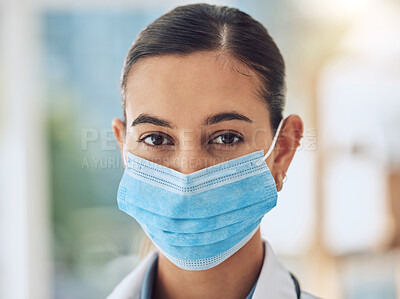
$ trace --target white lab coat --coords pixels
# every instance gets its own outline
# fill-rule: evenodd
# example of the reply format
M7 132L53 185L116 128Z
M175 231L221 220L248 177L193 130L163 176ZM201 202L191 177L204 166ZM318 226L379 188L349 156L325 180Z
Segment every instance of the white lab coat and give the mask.
M297 299L294 283L288 271L282 266L269 243L265 240L263 240L266 245L266 253L264 261L252 299L263 299L267 298L276 299ZM139 299L141 287L145 272L157 251L153 250L152 252L148 253L135 269L131 272L116 286L112 292L106 299ZM313 299L317 298L307 293L302 290L301 295L301 299Z

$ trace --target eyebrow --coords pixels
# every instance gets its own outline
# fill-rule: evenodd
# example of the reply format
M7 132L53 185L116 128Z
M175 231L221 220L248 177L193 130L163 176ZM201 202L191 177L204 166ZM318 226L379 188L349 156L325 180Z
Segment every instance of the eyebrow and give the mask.
M151 124L170 128L174 128L174 126L168 121L149 114L144 114L142 113L132 122L131 127L141 124Z
M245 121L249 123L254 123L251 119L244 115L240 113L233 111L224 112L213 115L206 117L201 126L208 126L219 123L224 121L237 120ZM173 129L177 127L170 122L153 115L145 113L142 113L132 122L131 127L141 124L151 124L155 125L169 128Z
M208 116L203 122L203 126L207 126L225 121L234 120L240 120L245 121L250 123L254 123L251 119L244 115L240 113L233 111L229 111L231 112L224 112L213 115Z

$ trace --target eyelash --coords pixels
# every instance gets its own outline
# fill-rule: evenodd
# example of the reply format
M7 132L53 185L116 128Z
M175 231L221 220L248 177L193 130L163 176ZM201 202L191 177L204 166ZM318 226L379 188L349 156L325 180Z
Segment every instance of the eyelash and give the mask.
M153 149L162 148L166 146L171 146L171 144L163 145L151 145L143 141L149 137L154 136L162 136L167 139L169 139L165 134L161 133L151 133L153 134L149 134L137 140L137 142L145 143L144 144L144 145Z
M233 135L233 138L237 138L239 139L235 142L228 144L214 143L210 143L210 142L207 144L215 144L219 147L230 147L235 146L243 142L244 138L230 131L226 131L212 139L213 140L214 140L226 134L230 134ZM160 148L173 145L174 144L158 145L151 145L145 142L144 140L152 136L162 136L165 138L169 139L169 137L164 134L160 132L159 133L155 133L149 134L137 140L137 142L139 142L143 143L147 146L153 148Z

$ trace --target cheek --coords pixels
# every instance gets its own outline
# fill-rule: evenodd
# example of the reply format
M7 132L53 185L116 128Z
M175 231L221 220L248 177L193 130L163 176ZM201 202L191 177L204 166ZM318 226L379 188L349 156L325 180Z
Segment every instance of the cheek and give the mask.
M272 174L273 176L274 174L274 158L272 155L266 159L266 162L268 167Z
M250 134L250 139L249 141L252 147L255 148L264 149L266 150L268 145L270 142L270 134L268 131L268 130L263 129L259 129L254 131Z
M276 176L277 174L277 166L274 162L275 160L275 156L273 152L266 160L267 165L273 177L275 182L277 182Z

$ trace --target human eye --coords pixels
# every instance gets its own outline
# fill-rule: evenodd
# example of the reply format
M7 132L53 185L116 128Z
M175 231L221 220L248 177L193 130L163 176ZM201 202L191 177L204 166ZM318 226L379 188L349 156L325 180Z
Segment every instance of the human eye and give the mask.
M239 143L243 142L244 138L239 135L232 132L225 132L219 135L215 138L210 141L209 144L215 144L219 146L231 146L236 145Z
M146 146L155 147L159 147L164 146L173 145L168 136L165 135L160 133L151 133L153 134L149 134L139 139L137 142L141 142L145 144Z

